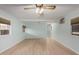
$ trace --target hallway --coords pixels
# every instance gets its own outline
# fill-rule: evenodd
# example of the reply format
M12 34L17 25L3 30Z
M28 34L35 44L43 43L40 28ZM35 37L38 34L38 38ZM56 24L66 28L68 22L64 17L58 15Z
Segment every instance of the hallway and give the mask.
M45 39L39 38L41 39L37 38L35 39L26 39L21 42L15 46L10 49L9 49L1 54L2 55L75 55L77 54L68 49L64 47L64 46L52 39Z

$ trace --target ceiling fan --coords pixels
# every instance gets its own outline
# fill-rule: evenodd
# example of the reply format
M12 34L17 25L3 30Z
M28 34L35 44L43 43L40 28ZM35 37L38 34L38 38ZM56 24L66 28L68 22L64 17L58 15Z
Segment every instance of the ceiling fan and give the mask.
M44 13L42 12L46 9L47 10L53 10L57 7L55 5L51 4L35 4L27 6L23 9L25 10L32 9L36 9L36 13L40 15Z

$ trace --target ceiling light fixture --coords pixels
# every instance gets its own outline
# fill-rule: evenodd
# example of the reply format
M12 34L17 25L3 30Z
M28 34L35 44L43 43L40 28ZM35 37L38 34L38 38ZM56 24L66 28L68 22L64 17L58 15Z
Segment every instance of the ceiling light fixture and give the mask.
M36 14L42 14L44 10L43 8L36 8Z
M36 4L36 13L39 14L43 14L44 9L43 8L43 4Z

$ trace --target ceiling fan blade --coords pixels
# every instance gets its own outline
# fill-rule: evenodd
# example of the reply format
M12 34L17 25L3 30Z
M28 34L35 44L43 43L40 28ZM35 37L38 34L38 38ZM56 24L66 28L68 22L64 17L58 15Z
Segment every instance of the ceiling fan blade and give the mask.
M55 5L51 4L44 4L43 7L45 9L55 9L57 7Z
M25 6L24 10L30 9L34 9L35 7L35 5L28 5L30 6Z
M32 9L36 9L34 8L24 8L24 10Z
M44 9L56 9L53 7L44 7Z
M57 7L55 6L47 6L42 8L46 9L55 9Z

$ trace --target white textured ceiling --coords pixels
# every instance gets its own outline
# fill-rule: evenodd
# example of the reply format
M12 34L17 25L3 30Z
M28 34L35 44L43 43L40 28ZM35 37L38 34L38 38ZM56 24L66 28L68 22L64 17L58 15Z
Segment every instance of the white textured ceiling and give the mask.
M35 20L33 21L38 20L46 20L47 21L59 19L63 17L69 13L73 11L78 8L79 8L79 5L75 4L71 5L67 4L56 4L56 9L54 10L48 11L50 10L44 10L44 15L42 15L40 16L35 13L35 9L31 9L29 10L30 9L26 10L23 9L27 6L29 6L29 4L23 4L25 5L19 4L21 5L17 5L13 4L15 5L0 5L0 9L2 9L2 10L7 12L8 13L12 14L13 15L19 19L25 21L31 20L29 21L33 20L31 21Z

